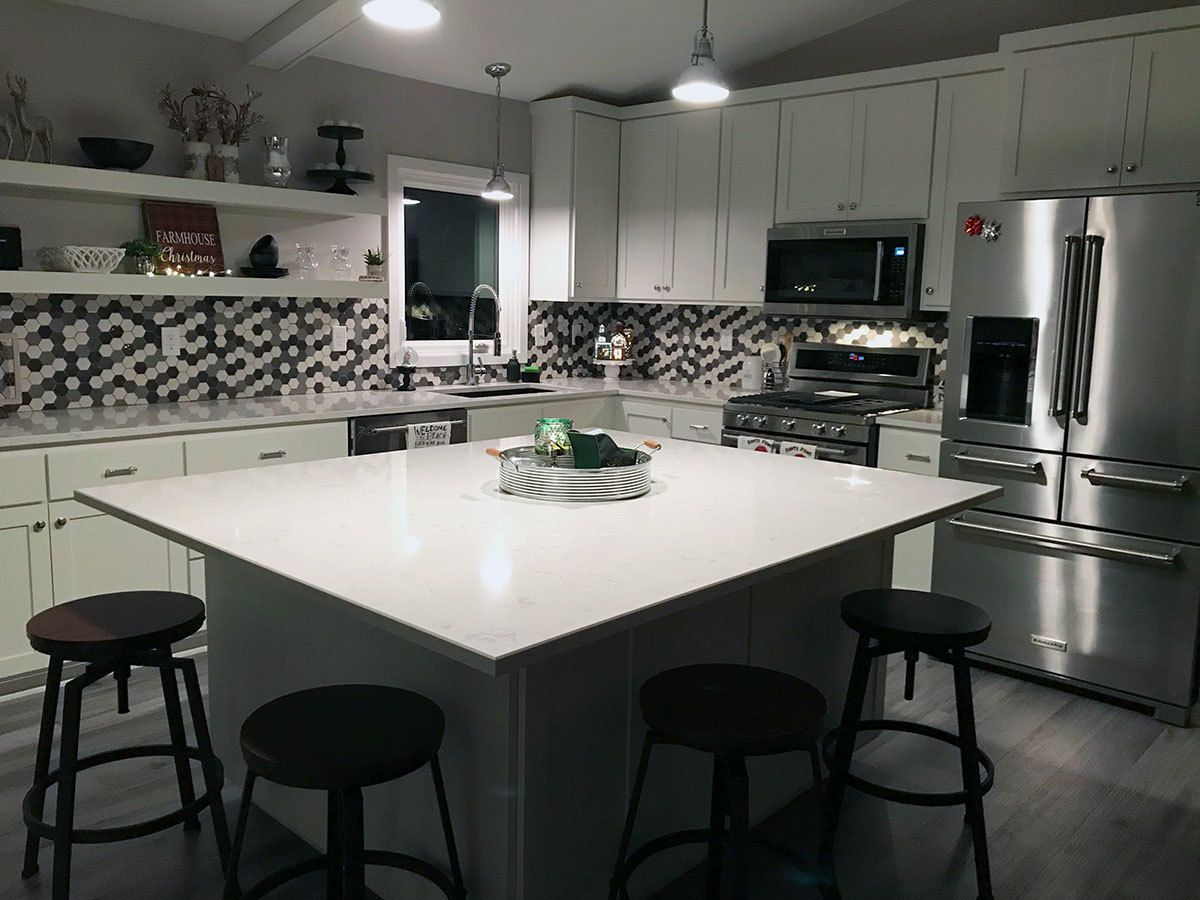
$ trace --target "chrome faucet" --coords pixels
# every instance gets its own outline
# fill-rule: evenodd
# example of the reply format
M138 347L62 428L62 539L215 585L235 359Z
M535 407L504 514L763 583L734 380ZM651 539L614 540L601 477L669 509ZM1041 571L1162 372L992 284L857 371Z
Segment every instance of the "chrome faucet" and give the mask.
M487 372L487 367L475 361L475 316L478 297L485 291L489 292L495 307L496 330L493 336L494 344L494 354L498 356L502 355L502 348L500 328L501 306L496 289L487 284L481 284L476 287L471 295L467 330L468 350L468 362L466 368L467 385L475 385L479 383L478 376Z

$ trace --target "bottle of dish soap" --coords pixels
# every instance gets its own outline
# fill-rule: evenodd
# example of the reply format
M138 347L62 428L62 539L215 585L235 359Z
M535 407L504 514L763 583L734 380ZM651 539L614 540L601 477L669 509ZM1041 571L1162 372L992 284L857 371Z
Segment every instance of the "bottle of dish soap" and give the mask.
M513 350L511 358L506 364L506 380L511 383L519 382L521 379L521 364L518 359L516 350Z

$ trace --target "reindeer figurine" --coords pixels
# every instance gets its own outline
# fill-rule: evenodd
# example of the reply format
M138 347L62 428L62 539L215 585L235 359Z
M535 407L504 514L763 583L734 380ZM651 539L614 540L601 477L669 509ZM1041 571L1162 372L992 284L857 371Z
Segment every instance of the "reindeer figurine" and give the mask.
M0 158L6 159L11 158L13 148L16 144L17 138L20 133L18 127L17 121L12 113L4 112L0 114L0 135L6 142L4 153Z
M21 76L14 76L10 71L7 75L7 84L14 101L16 116L16 123L22 136L25 161L31 160L35 137L41 148L44 163L53 162L53 125L45 116L27 116L25 108L28 93L27 80Z

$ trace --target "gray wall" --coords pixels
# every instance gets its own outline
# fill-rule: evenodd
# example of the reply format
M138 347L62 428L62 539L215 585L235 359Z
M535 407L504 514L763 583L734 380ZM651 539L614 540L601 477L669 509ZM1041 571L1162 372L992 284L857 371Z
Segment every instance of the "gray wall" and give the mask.
M166 128L165 117L156 111L157 91L167 82L184 89L204 79L218 84L236 98L247 82L264 95L255 107L268 118L243 149L243 181L260 183L263 155L261 136L272 132L290 137L294 187L320 187L303 179L303 169L317 161L333 161L334 143L316 137L315 127L327 118L354 120L366 128L365 140L347 145L350 161L373 168L382 180L388 153L490 167L494 153L494 96L384 74L313 57L284 72L244 65L242 47L236 42L41 0L0 0L0 71L11 70L29 79L29 112L49 117L55 127L56 162L87 165L75 139L84 135L115 136L151 141L157 148L143 172L177 175L183 171L180 137ZM529 172L531 123L526 102L505 101L503 138L505 160L510 171ZM12 109L7 87L0 87L0 111Z
M995 52L1002 34L1148 11L1194 5L1173 0L985 0L911 0L903 5L730 74L731 87L740 89Z

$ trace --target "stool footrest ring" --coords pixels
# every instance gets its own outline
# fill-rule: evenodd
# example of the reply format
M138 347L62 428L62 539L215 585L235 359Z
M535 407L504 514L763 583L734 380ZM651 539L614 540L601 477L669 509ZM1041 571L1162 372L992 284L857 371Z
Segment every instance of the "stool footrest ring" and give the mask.
M873 782L847 772L845 776L845 783L859 791L888 801L920 806L933 807L964 805L967 801L967 794L965 790L941 793L910 791L890 787ZM921 723L899 720L877 719L860 721L854 731L855 735L865 731L889 731L909 733L938 740L963 750L963 743L960 736L951 732ZM994 763L982 749L976 748L978 762L985 772L980 785L980 796L986 794L994 784ZM833 767L833 747L843 729L839 727L830 731L822 741L822 754L832 773Z
M72 844L93 844L117 842L141 837L166 830L180 824L215 802L221 803L220 796L205 792L194 801L174 811L152 819L121 826L88 829L72 828L69 837ZM76 765L76 773L109 763L137 758L156 757L185 758L215 765L218 784L223 781L223 766L216 757L207 757L197 748L189 746L178 750L171 745L146 745L111 750L79 758ZM44 821L32 812L35 799L44 799L49 788L60 780L61 772L58 768L36 781L26 794L23 803L23 818L25 826L40 838L53 840L59 836L59 826Z
M451 879L431 863L416 857L396 852L383 850L365 850L362 857L365 864L388 867L410 872L430 882L450 900L458 900L458 895ZM287 866L265 877L238 896L242 900L258 900L270 892L295 879L304 875L327 869L329 857L326 853Z

